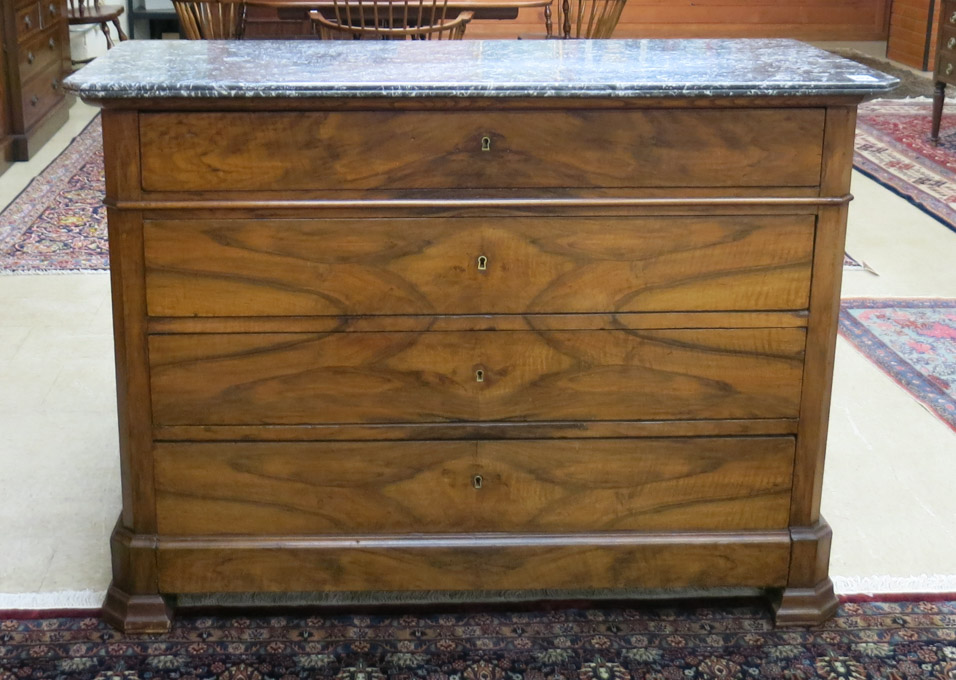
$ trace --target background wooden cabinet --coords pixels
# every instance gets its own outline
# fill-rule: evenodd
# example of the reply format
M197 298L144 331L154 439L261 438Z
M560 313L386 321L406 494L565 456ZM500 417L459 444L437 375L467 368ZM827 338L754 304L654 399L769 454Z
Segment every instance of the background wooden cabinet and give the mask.
M12 155L14 160L28 160L60 127L68 119L68 103L61 85L63 79L70 71L70 52L65 0L0 0L0 11L2 15L2 38L6 61L3 69L9 119L9 131L12 137Z
M932 70L936 52L938 19L943 4L942 0L893 0L891 9L887 50L888 57L901 63L924 70Z
M789 1L745 0L628 0L615 33L614 38L778 37L808 40L886 40L891 0L794 0ZM541 32L543 28L543 10L522 10L516 31L515 22L499 21L471 22L466 38L501 37Z

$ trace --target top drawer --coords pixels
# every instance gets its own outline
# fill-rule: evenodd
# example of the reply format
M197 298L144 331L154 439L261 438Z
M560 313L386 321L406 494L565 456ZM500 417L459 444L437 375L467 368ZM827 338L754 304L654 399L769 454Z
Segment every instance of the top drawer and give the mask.
M22 42L41 28L41 16L39 4L31 3L16 10L16 22L17 38L18 42Z
M820 180L824 109L765 109L711 110L662 109L658 110L541 111L275 112L269 114L236 112L143 114L140 119L143 188L148 191L264 190L328 190L493 188L816 186Z

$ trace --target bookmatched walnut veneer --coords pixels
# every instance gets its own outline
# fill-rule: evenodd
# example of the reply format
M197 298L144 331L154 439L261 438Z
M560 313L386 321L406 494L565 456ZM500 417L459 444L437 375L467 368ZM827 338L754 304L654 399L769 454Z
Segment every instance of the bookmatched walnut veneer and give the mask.
M129 631L157 631L169 626L171 595L215 592L396 591L612 591L761 588L774 595L778 624L817 624L837 605L827 571L831 532L819 513L855 116L859 93L787 96L417 96L160 97L153 91L137 95L85 95L103 106L124 497L123 513L113 537L114 580L104 609L107 620Z

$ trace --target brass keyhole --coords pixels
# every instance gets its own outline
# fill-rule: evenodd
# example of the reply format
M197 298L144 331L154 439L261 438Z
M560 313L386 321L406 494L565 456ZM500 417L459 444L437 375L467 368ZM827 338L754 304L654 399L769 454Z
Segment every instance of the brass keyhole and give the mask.
M477 369L475 373L477 382L484 382L485 374L484 370L481 369Z
M481 151L491 151L491 139L488 135L481 138Z
M483 484L483 479L481 475L475 475L473 479L473 485L475 489L481 489Z
M477 259L477 266L478 270L483 271L487 269L488 258L484 255L480 255Z

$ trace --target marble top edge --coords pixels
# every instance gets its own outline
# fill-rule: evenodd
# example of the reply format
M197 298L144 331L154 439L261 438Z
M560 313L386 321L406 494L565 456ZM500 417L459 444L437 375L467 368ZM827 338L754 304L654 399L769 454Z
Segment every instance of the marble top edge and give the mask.
M873 95L889 91L899 83L896 78L792 39L645 40L561 41L350 42L346 41L126 41L66 79L64 86L85 99L192 98L421 97L678 97L682 96L735 97Z

